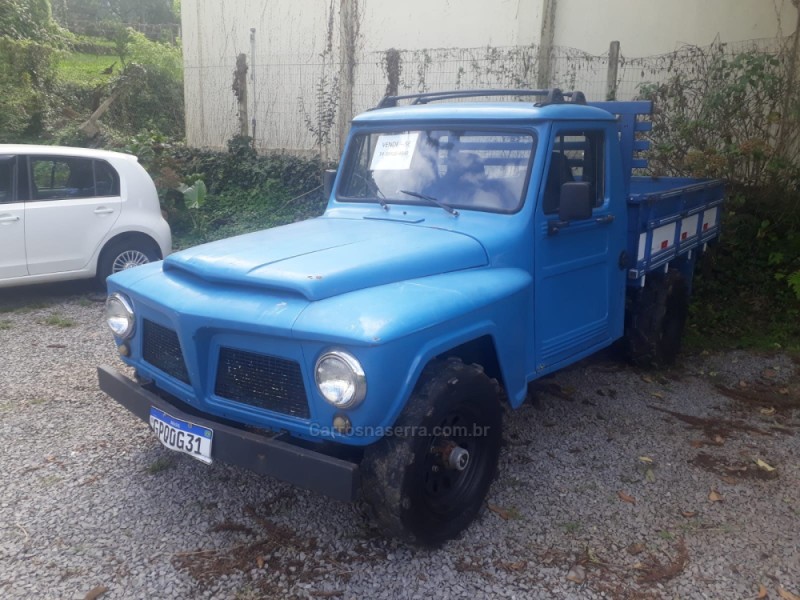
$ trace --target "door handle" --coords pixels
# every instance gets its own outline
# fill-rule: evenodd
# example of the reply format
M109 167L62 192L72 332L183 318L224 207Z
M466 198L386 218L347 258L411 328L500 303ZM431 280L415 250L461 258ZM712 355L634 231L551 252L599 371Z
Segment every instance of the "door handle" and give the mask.
M16 222L20 220L21 219L17 216L13 216L7 215L9 216L0 216L0 223L7 223Z
M100 215L111 214L115 211L113 209L104 207L99 207L94 210L94 214Z
M611 214L607 214L609 215L602 216L595 219L595 222L599 224L608 224L612 223L615 219L615 215Z

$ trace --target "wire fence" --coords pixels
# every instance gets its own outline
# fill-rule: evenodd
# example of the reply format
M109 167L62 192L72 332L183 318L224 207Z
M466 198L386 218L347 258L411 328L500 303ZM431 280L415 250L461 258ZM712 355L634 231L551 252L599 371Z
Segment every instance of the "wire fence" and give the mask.
M248 128L259 149L321 154L325 157L335 157L341 149L341 134L347 129L340 126L343 64L324 53L310 60L305 55L274 55L249 57ZM541 75L539 47L534 46L454 48L359 53L353 65L353 84L347 97L352 97L352 114L357 114L375 106L387 92L402 94L451 89L494 88L535 88ZM604 100L611 94L622 101L636 98L644 84L664 82L678 72L693 73L711 49L687 46L670 53L646 57L626 57L622 51L612 65L608 54L595 56L573 48L558 47L552 48L546 69L549 87L583 91L589 100ZM236 100L231 89L236 57L214 64L185 64L188 142L194 146L222 148L240 129ZM781 38L756 40L722 45L722 52L732 55L747 51L777 54L786 42Z

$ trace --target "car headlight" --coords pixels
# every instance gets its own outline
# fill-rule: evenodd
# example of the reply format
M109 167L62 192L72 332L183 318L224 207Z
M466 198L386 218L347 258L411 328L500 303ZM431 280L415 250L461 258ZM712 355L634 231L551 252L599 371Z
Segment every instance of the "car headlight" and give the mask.
M346 352L333 350L327 352L320 356L316 363L315 370L315 380L320 393L327 402L340 409L352 408L358 405L366 395L366 378L363 368L356 358Z
M135 324L135 316L129 300L123 294L115 293L108 296L105 306L106 317L106 321L109 327L115 336L124 339L130 338L133 333Z

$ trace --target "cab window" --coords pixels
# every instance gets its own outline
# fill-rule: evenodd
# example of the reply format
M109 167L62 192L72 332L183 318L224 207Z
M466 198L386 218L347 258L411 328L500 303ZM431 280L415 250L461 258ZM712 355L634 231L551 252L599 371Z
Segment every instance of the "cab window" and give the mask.
M561 186L569 182L589 182L594 207L602 206L604 201L604 136L602 131L566 131L557 133L550 158L542 206L545 214L556 214L559 210Z

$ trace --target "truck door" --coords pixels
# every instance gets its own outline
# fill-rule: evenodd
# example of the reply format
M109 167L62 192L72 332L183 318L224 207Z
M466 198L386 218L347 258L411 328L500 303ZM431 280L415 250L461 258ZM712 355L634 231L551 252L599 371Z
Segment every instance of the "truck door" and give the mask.
M618 157L611 156L608 140L612 130L601 125L576 128L574 124L555 123L535 213L535 286L534 290L536 371L540 374L555 369L605 346L621 335L624 311L624 270L619 267L620 253L625 249L624 214L624 201L620 187L610 180L612 158L615 166L619 166ZM588 185L591 207L590 214L564 222L559 215L562 185L574 182L583 182Z
M26 262L25 245L25 220L24 201L17 193L15 184L16 156L0 156L0 280L21 277L28 275Z

